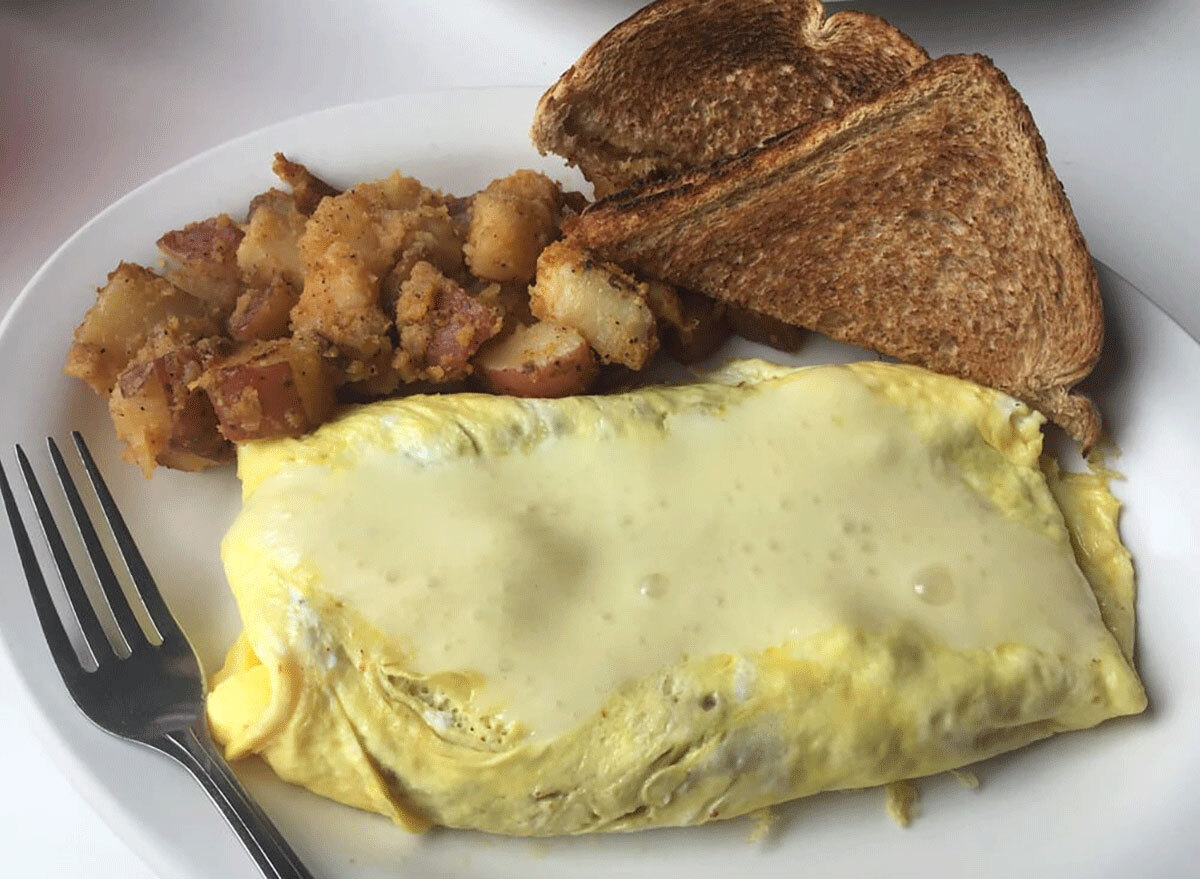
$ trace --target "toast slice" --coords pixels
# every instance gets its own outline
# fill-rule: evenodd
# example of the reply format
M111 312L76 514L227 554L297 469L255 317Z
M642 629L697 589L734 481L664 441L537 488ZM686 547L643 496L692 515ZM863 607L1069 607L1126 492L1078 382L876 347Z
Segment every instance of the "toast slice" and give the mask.
M704 165L755 146L775 134L824 118L860 101L874 97L928 61L923 49L894 27L873 15L849 11L826 17L820 0L660 0L620 23L590 47L539 101L530 136L541 153L555 152L579 167L601 197L632 185L637 180L654 179Z
M941 57L877 99L715 166L596 203L572 226L570 239L599 257L638 272L938 371L998 388L1037 407L1087 447L1096 442L1101 424L1095 406L1069 389L1092 370L1102 346L1103 317L1096 276L1083 238L1028 109L1004 76L985 56Z

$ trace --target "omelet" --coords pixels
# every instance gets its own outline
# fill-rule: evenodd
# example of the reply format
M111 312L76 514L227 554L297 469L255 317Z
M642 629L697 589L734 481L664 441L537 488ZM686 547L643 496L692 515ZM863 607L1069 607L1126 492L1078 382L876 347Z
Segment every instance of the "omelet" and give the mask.
M631 830L733 817L819 791L867 787L954 769L1044 737L1142 711L1147 701L1133 664L1133 570L1116 528L1117 506L1101 477L1045 472L1040 458L1042 416L1002 393L917 368L873 362L794 369L745 359L690 385L646 388L614 396L535 400L468 394L404 398L351 408L307 437L243 444L238 453L245 502L221 549L245 628L208 696L210 725L231 759L258 753L283 779L418 830L434 824L527 836Z

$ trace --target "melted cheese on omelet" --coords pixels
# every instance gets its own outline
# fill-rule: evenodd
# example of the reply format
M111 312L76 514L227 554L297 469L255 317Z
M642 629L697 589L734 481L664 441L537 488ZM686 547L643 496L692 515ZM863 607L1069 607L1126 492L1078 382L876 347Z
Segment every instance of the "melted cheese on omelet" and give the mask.
M238 452L245 506L223 542L223 558L246 628L209 696L209 719L231 757L261 753L283 778L417 828L429 822L525 835L630 829L730 817L816 791L881 784L961 766L1042 737L1144 709L1145 695L1127 656L1132 648L1132 572L1118 538L1110 493L1039 467L1041 416L998 392L915 368L871 363L792 370L744 360L696 385L645 389L617 396L527 400L477 395L415 397L351 409L307 438L248 444Z

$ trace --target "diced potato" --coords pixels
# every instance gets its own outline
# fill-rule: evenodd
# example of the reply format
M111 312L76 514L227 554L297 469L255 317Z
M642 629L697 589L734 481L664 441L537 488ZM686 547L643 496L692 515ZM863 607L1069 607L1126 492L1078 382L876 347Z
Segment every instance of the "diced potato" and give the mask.
M661 281L648 281L646 301L654 315L663 347L671 357L683 364L695 363L708 357L729 337L730 332L723 304L702 295L674 287Z
M748 340L760 343L785 352L793 353L799 349L807 332L802 328L784 322L765 314L736 306L728 305L726 311L726 317L734 333Z
M277 278L264 288L252 288L243 293L237 300L236 306L227 323L229 334L235 341L270 340L288 335L290 312L299 299L295 290L283 280Z
M475 362L477 376L484 387L493 393L525 397L559 397L586 393L599 374L599 367L591 349L581 334L574 330L544 322L537 322L530 326L517 328L509 335L490 344L481 351Z
M408 217L409 226L403 237L403 246L394 265L384 276L381 285L381 303L384 309L393 310L402 286L410 277L417 262L428 262L444 275L458 282L465 282L469 277L465 270L462 253L462 242L451 219L437 211L430 210Z
M364 198L378 209L384 209L402 212L417 210L422 207L445 207L445 198L440 192L424 186L418 179L406 176L397 170L386 177L357 184L350 190Z
M464 248L468 266L474 275L484 280L529 282L534 278L538 255L547 244L557 236L560 222L561 194L559 186L543 174L520 169L513 174L495 181L473 197L468 238Z
M157 242L158 248L172 263L167 272L168 279L182 289L207 302L219 313L228 314L233 308L241 287L237 254L243 235L241 228L224 213L202 221L188 224L184 228L167 232Z
M543 251L537 262L537 283L530 291L530 303L533 314L543 320L578 330L604 362L621 364L635 370L641 370L659 347L654 316L646 300L646 286L615 266L595 261L583 251L564 242L555 242Z
M291 312L291 325L294 335L320 342L335 358L340 382L356 381L367 377L368 365L380 357L391 355L392 343L388 331L392 322L380 307L379 280L357 256L348 242L334 242L310 268L300 299Z
M271 189L255 197L251 202L243 238L237 250L236 262L245 286L265 288L278 278L299 290L304 282L304 268L299 244L308 218L298 208L292 196L278 189Z
M122 262L108 277L107 285L99 289L97 299L74 332L74 340L68 354L65 372L88 383L99 395L108 396L117 378L156 329L168 326L179 337L198 338L220 334L220 324L208 305L148 269L138 265Z
M221 432L228 439L238 441L300 435L312 430L328 418L334 406L334 381L327 366L316 347L293 338L253 343L240 352L212 363L196 384L207 392L219 421Z
M234 447L219 433L216 415L204 391L190 389L190 385L200 377L206 364L221 351L222 340L210 339L178 344L165 332L149 343L119 376L109 399L109 410L117 435L126 445L122 456L140 467L148 478L157 464L190 472L200 470L232 460Z
M324 199L308 222L300 246L307 273L300 299L290 316L293 333L321 340L335 361L344 383L374 379L381 374L376 366L381 358L392 355L391 316L401 288L418 262L428 262L454 275L462 272L461 244L441 194L397 173L378 181L361 184L335 197Z
M291 187L297 210L306 215L310 215L324 197L337 195L339 191L313 174L302 164L290 161L280 151L274 154L272 169L276 176Z
M395 291L407 279L413 266L420 261L430 262L444 274L458 280L466 279L462 250L465 239L461 224L451 216L450 205L457 201L423 185L417 180L395 172L382 180L357 185L351 191L371 221L378 236L378 246L374 254L365 251L364 256L373 270L381 274L388 273L394 277ZM375 255L379 257L380 263L373 262ZM348 205L351 211L356 205Z
M502 329L503 317L500 308L474 297L427 262L419 262L414 267L409 278L402 286L396 309L396 325L400 342L394 364L405 381L423 380L437 382L460 380L471 372L470 360L482 344L497 334Z
M461 281L469 278L463 255L464 239L459 235L459 231L445 207L420 211L411 219L404 245L397 262L398 267L407 264L409 273L417 261L428 261L449 277Z

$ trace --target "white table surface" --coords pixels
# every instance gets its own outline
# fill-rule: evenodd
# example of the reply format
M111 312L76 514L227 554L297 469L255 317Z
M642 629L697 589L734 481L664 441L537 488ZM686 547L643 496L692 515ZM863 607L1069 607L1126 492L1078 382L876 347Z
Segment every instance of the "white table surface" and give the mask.
M123 193L195 153L246 131L313 109L402 92L477 85L548 84L599 34L641 4L635 0L347 0L250 0L195 3L68 0L0 0L0 313L5 310L41 262L76 228ZM1187 0L856 0L848 5L885 15L936 54L955 51L984 51L1004 69L1032 109L1094 254L1142 288L1193 334L1200 337L1200 5ZM148 879L152 873L79 796L43 751L7 658L0 663L0 875L33 879L90 876Z

